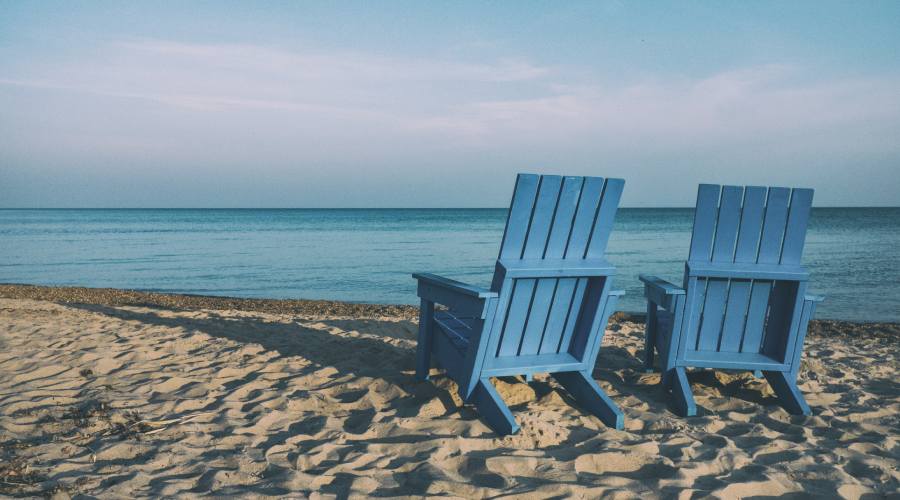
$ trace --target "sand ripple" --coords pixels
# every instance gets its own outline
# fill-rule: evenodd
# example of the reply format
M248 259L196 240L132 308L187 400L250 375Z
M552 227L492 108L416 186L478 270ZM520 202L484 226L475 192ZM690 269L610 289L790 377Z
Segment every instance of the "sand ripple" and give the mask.
M797 493L855 498L871 494L897 494L900 414L896 327L820 323L808 340L800 384L815 415L795 418L779 409L768 386L750 375L707 371L690 373L701 414L689 420L674 416L657 386L659 375L640 372L642 325L623 321L608 333L594 376L626 413L626 430L614 431L572 406L572 399L544 376L529 384L513 379L498 380L498 387L523 427L518 435L498 439L472 409L460 405L452 381L436 374L433 385L412 379L416 324L405 316L354 318L224 310L182 311L134 306L64 305L30 300L0 299L0 493L25 495L160 496L413 496L432 494L466 497L520 494L535 496L692 497L709 495L726 498Z

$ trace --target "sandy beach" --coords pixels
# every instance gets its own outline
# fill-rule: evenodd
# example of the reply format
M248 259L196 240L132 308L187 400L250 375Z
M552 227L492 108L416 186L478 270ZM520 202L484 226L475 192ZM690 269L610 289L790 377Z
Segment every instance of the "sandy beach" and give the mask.
M575 406L564 390L543 376L528 384L516 379L500 380L497 387L522 426L519 434L499 439L472 409L461 405L452 382L434 372L434 384L413 379L417 309L310 301L252 300L174 296L125 291L0 285L0 495L111 498L160 496L333 497L445 495L458 498L487 496L669 498L772 496L790 494L852 498L898 494L900 471L900 389L897 353L900 324L815 321L808 336L799 385L813 410L812 417L791 416L777 405L767 384L747 373L699 371L690 375L700 414L687 420L672 413L658 385L659 375L640 371L644 327L641 318L619 314L610 323L593 376L626 414L625 431L613 431Z

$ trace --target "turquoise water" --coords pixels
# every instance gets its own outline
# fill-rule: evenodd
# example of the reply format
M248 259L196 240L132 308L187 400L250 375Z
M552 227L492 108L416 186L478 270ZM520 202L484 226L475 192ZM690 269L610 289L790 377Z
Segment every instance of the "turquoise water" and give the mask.
M476 284L489 284L505 221L505 209L249 210L0 210L0 282L125 288L166 292L274 298L310 298L382 303L416 303L415 284L409 273L426 270ZM811 290L828 296L818 310L818 317L867 321L900 321L900 208L857 209L825 208L814 209L803 260L812 272ZM607 255L618 268L617 286L627 290L620 307L631 312L645 309L638 273L652 273L679 283L690 238L692 209L620 209Z

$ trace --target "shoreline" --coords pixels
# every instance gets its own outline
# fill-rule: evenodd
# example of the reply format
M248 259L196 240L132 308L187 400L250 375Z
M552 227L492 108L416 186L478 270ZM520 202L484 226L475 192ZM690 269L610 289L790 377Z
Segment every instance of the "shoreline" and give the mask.
M411 319L418 317L418 307L406 305L342 302L338 301L309 299L283 299L251 298L151 292L125 289L0 283L0 298L39 300L66 304L71 303L112 306L133 306L158 307L179 310L235 310L276 314L369 317L393 316Z
M376 318L388 316L412 320L418 320L419 310L417 306L397 304L358 303L333 300L252 298L153 292L113 288L100 288L73 286L56 286L8 283L0 283L0 298L40 300L62 304L82 304L108 306L133 306L162 308L185 311L198 310L229 310L306 316L317 315L364 318ZM863 332L868 335L883 335L900 339L900 322L835 320L831 319L814 319L810 321L808 336L828 335L851 336ZM611 324L625 322L644 323L645 314L633 312L617 311L610 318Z

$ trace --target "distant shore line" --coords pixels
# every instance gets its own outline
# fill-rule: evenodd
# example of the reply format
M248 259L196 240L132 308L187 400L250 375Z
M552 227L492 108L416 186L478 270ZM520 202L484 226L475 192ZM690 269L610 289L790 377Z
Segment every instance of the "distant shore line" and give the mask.
M343 302L328 300L248 298L152 292L123 289L0 283L0 298L38 300L59 303L86 304L110 306L137 306L184 310L233 310L292 315L323 315L359 318L395 317L418 319L418 307L409 305ZM900 339L900 322L858 322L839 320L812 320L809 331L809 335L851 335L863 325L866 334L880 334L873 327L886 327L888 336ZM613 315L613 323L624 321L644 322L644 314L640 313L618 312Z

